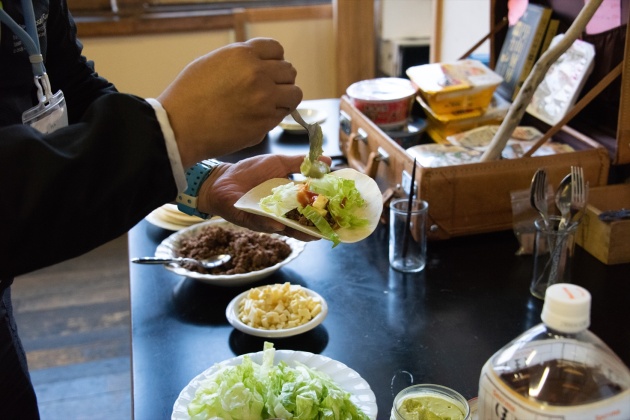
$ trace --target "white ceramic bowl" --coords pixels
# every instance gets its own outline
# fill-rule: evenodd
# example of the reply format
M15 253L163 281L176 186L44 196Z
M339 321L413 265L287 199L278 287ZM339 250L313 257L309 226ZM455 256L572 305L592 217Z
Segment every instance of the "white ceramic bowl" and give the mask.
M291 247L292 251L290 255L282 261L270 267L260 270L247 273L237 274L224 274L220 275L204 274L186 269L175 264L166 264L165 268L177 274L198 280L207 283L220 286L239 286L255 282L269 276L294 259L303 251L306 244L296 239L274 234L268 234L271 236L283 240ZM211 219L211 220L197 224L181 230L164 239L156 249L155 256L162 258L169 258L178 256L178 250L181 244L182 239L195 236L199 231L209 226L219 226L226 229L242 231L248 230L230 223L222 219Z
M308 322L304 324L295 327L284 329L274 330L255 328L247 325L240 320L239 315L239 303L248 296L249 291L244 292L235 297L229 304L226 309L226 316L229 323L238 330L247 334L260 337L271 338L289 337L304 333L314 328L323 322L327 315L328 311L328 307L326 301L317 293L307 288L301 287L301 289L311 296L318 299L321 303L321 312Z

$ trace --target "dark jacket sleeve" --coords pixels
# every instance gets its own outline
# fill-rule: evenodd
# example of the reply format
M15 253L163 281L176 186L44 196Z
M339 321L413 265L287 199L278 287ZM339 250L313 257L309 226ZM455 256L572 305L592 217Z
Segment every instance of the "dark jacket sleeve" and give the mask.
M0 128L0 231L0 278L12 277L80 255L126 232L153 209L174 199L177 192L162 133L152 107L145 101L130 95L116 93L102 96L90 106L81 121L47 135L43 135L26 126L18 124Z

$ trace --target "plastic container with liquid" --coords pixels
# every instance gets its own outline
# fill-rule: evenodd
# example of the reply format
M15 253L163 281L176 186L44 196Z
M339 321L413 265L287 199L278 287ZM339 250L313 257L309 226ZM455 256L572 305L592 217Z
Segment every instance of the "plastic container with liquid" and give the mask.
M483 367L480 378L477 411L478 418L486 420L501 419L548 419L579 420L598 419L617 420L630 419L630 370L606 344L589 330L591 296L587 290L577 285L561 283L550 286L547 290L541 317L543 322L522 334L492 356ZM627 333L629 326L619 325L619 334Z

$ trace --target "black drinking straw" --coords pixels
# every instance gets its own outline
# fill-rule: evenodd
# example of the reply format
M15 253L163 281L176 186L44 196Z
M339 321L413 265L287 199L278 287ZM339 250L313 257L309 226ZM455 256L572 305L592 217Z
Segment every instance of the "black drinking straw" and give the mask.
M406 264L406 256L408 248L410 227L411 221L411 215L413 203L413 198L415 186L416 162L416 158L414 158L413 166L412 170L411 181L408 200L408 205L405 225L405 229L403 233L403 242L402 257L405 266Z

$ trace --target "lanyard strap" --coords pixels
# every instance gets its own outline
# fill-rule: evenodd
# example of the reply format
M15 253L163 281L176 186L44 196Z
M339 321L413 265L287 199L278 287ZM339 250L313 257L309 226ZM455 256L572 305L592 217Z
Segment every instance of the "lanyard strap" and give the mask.
M35 19L33 6L30 0L21 0L27 32L19 25L6 13L2 7L2 3L0 1L0 22L5 23L18 37L22 42L29 56L35 77L42 77L46 73L41 52Z

